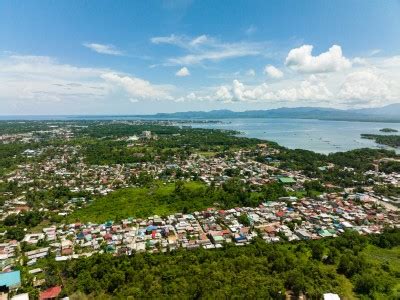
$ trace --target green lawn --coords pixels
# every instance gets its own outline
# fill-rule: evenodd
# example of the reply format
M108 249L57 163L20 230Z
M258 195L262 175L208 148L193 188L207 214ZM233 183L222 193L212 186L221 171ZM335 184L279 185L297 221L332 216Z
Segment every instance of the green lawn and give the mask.
M213 204L206 194L206 186L197 182L191 182L184 185L185 192L180 194L175 192L175 184L169 184L166 185L160 184L150 188L128 188L115 191L106 196L97 198L93 203L84 208L78 209L74 213L67 217L67 221L73 222L78 220L82 222L102 222L108 220L114 220L129 217L146 217L156 214L161 216L183 211L182 210L190 211L201 210Z

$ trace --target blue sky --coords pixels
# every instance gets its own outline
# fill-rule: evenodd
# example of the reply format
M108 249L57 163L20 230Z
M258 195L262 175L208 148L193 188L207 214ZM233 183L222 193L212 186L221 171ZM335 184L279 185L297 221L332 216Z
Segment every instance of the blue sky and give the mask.
M0 1L0 114L129 114L197 110L226 109L238 110L271 108L285 106L368 107L379 106L400 101L400 1L394 1L114 1L16 1Z

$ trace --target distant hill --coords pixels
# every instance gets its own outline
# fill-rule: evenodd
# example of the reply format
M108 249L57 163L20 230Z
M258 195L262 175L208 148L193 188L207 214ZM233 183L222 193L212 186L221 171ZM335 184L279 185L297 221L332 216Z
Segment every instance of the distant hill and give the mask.
M152 115L136 115L135 117L150 119L217 119L240 118L286 118L309 119L332 120L355 121L395 122L400 122L400 103L377 108L359 109L344 110L328 108L314 107L279 108L278 109L262 110L251 110L240 112L236 112L229 110L214 110L206 112L204 111L194 111L170 113L160 113Z
M400 118L400 103L395 103L397 104L391 104L383 107L377 108L370 108L364 109L352 110L356 113L358 113L370 115L378 115L391 116L395 117Z

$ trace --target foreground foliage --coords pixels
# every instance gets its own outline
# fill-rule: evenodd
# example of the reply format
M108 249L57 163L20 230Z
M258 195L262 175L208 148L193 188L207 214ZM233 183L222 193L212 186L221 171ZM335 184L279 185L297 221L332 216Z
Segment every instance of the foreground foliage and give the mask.
M284 299L286 291L291 290L294 294L305 293L309 299L320 299L323 293L332 292L348 299L360 298L367 299L397 299L400 295L400 287L398 283L400 278L400 230L390 230L379 236L360 236L354 232L347 232L338 238L304 242L277 244L266 244L262 239L257 239L250 245L242 247L225 245L221 250L205 250L201 249L190 251L181 249L173 252L156 254L142 253L129 256L117 257L107 254L98 254L89 258L57 263L50 257L42 263L46 273L47 285L63 283L65 294L72 295L71 299L85 299L85 293L95 299L124 299L128 296L140 299L150 299L171 298L175 299L224 298L241 298Z

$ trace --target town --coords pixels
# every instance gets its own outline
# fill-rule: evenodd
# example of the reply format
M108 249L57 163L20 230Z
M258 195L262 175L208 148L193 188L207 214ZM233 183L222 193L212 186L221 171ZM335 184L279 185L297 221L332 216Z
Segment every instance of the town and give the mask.
M200 248L208 250L223 248L227 245L244 246L258 238L268 244L316 240L337 237L349 230L364 235L382 234L387 228L400 228L399 205L400 174L388 168L387 164L398 163L397 155L388 152L369 158L371 167L366 169L317 156L321 160L313 169L288 166L285 158L296 153L267 142L237 138L231 133L218 132L200 133L202 140L205 134L221 134L223 141L199 146L190 144L187 140L197 138L197 131L181 123L163 122L124 121L114 124L122 133L105 135L122 155L129 153L130 160L121 163L118 158L108 158L109 150L104 155L111 163L98 165L100 153L95 154L91 160L91 143L103 143L103 136L95 137L90 125L99 130L107 128L108 124L40 123L40 130L2 134L0 140L3 146L18 145L18 152L11 157L12 167L3 172L0 217L4 229L0 233L0 286L5 285L3 293L13 295L12 299L29 299L28 293L17 294L26 285L39 292L39 299L50 299L60 297L63 287L46 282L44 259L60 263L76 259L84 259L97 254L109 254L115 256L131 256L140 253L169 253L179 249L194 250ZM85 214L100 199L124 189L151 189L155 186L172 185L176 190L182 185L192 182L210 189L224 189L233 179L246 188L251 199L236 200L227 205L222 200L215 203L206 199L201 209L194 210L185 208L180 211L169 210L161 215L142 213L126 209L118 217L105 219L101 223L94 220L79 221L79 212ZM328 175L337 171L349 180L342 182L340 176ZM305 158L295 159L292 164L304 164ZM265 192L265 187L272 187L277 190ZM181 150L175 146L185 140ZM225 147L227 137L232 146Z

